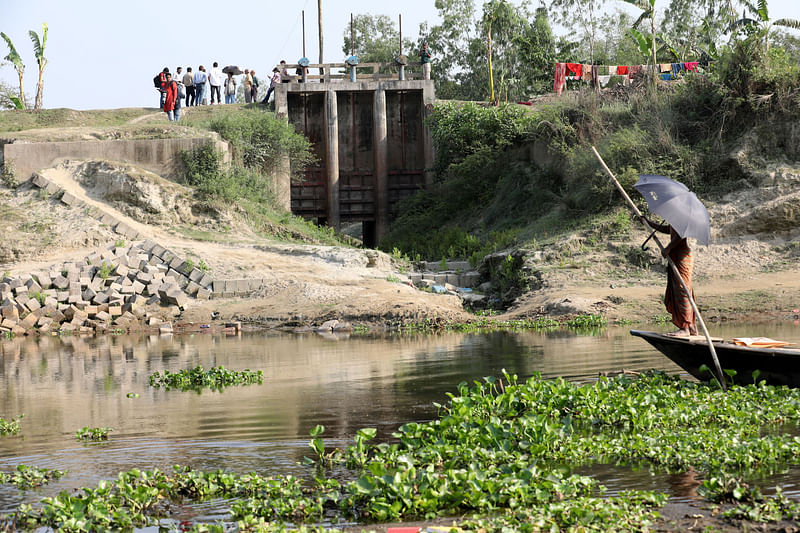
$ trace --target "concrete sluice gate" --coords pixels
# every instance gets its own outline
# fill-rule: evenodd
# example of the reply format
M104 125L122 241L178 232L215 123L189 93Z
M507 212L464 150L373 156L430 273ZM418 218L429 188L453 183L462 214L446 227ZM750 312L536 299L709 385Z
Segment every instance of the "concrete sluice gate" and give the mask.
M293 213L337 228L346 223L362 222L364 245L373 247L386 232L389 221L397 216L399 202L429 184L431 179L432 153L430 134L424 122L433 105L434 93L432 81L409 81L391 80L385 81L322 83L283 83L276 92L276 110L308 138L317 159L316 165L306 169L302 179L291 182L291 209Z

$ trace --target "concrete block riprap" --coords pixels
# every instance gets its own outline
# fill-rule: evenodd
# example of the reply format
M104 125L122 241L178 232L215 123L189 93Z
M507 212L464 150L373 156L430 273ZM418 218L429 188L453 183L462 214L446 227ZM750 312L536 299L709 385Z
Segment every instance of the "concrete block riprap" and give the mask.
M250 280L245 279L243 280L236 280L235 283L236 283L235 288L233 292L237 293L239 295L244 295L249 293L250 287Z
M61 202L69 206L74 207L79 207L82 203L78 198L70 193L65 191L61 197Z
M112 322L116 328L133 326L137 323L143 324L150 317L149 306L159 306L159 312L164 312L163 305L171 306L167 313L177 317L189 304L191 299L206 300L212 296L211 286L216 282L209 273L193 267L193 263L152 241L146 241L141 243L118 246L119 242L93 252L80 261L51 265L46 269L0 280L0 323L6 332L16 327L18 334L43 333L59 331L77 333L92 331L110 331ZM261 279L249 280L228 280L216 285L229 296L251 293L261 285ZM114 225L123 231L127 231L125 223L117 221Z
M198 292L201 288L198 284L193 281L189 281L189 282L186 288L186 292L190 295L192 296L196 296Z

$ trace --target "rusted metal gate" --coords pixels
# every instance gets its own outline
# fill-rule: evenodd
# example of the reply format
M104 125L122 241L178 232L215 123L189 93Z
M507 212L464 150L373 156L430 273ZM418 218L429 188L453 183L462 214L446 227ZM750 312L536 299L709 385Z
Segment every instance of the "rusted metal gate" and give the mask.
M339 183L340 217L342 221L354 222L375 220L375 172L373 92L337 92L339 167Z
M327 216L327 179L325 149L324 93L289 93L288 98L289 122L295 126L296 131L305 135L312 145L312 151L318 160L314 166L307 167L299 181L293 180L291 186L291 209L293 213L308 219L316 219L320 222L324 222Z
M425 186L424 170L425 166L423 137L424 133L424 112L422 91L387 91L386 96L387 117L388 199L390 218L395 218L398 213L398 205L401 200L414 194Z

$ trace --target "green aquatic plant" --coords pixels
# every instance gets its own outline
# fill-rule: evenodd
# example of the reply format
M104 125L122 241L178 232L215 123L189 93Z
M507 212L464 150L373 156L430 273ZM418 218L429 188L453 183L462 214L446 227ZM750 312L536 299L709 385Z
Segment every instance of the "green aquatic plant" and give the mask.
M80 441L104 441L109 439L108 435L112 428L106 427L92 427L86 426L76 431L76 439Z
M358 430L351 445L342 450L326 446L321 437L324 426L313 427L309 446L317 458L306 461L315 471L304 479L288 476L264 477L254 474L197 471L176 466L171 473L133 470L119 475L115 481L44 499L36 509L22 504L11 519L19 529L45 527L68 531L123 529L153 525L168 512L170 501L200 501L211 498L230 500L230 519L242 530L278 531L303 525L346 521L373 522L424 519L440 516L470 516L460 526L485 531L619 530L634 531L647 530L668 498L664 494L633 490L608 497L595 479L575 473L575 469L595 463L647 467L656 472L696 472L703 481L697 492L712 502L732 502L737 506L730 515L759 520L799 517L800 504L790 504L780 495L766 499L748 480L780 471L800 463L800 437L781 430L800 424L800 390L765 385L731 386L726 394L714 385L686 381L657 371L635 377L623 375L586 384L533 377L523 382L509 374L458 385L445 404L435 404L439 414L429 422L409 422L399 427L388 441L372 443L378 432L372 428Z
M263 372L246 369L241 371L226 370L223 366L213 367L206 372L201 365L189 370L185 370L175 373L165 370L163 374L156 372L149 377L149 385L155 387L163 387L167 390L174 389L199 392L203 389L209 389L222 392L227 386L261 384L263 380Z
M20 420L24 417L24 413L15 418L7 420L0 416L0 436L14 435L18 433L21 429L20 424Z
M64 476L67 472L51 469L41 468L20 464L11 473L0 472L0 484L12 484L21 489L29 489L45 485L51 481L59 479Z
M567 321L564 325L569 329L577 330L596 329L606 328L607 324L607 320L600 315L579 315Z

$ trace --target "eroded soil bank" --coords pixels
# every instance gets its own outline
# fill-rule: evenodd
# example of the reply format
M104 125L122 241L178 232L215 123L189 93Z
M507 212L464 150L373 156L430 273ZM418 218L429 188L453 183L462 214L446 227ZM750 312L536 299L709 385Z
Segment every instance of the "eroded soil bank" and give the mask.
M423 322L437 324L472 321L474 317L455 295L435 294L414 288L405 277L413 267L377 251L346 247L294 244L265 239L237 218L236 210L217 212L202 209L186 188L130 166L101 163L106 186L97 187L97 179L86 179L87 167L96 175L99 163L65 162L41 174L87 205L122 221L148 239L208 265L216 278L259 278L267 280L259 292L248 297L220 298L205 301L193 300L175 322L210 323L214 312L220 322L234 318L267 326L302 323L312 325L335 319L356 325L381 326ZM602 225L526 252L525 269L536 282L505 312L497 316L497 320L599 313L611 321L646 323L665 314L661 300L665 283L665 270L655 250L637 251L647 234L634 223L624 231L611 231ZM800 249L792 232L716 235L709 247L695 246L695 294L707 322L748 319L797 320L800 306ZM73 208L29 184L13 190L0 188L3 239L0 245L0 268L12 275L40 270L52 264L82 257L120 240L120 236L83 209ZM731 202L711 206L712 220L731 220ZM147 187L130 187L132 176L145 183Z

